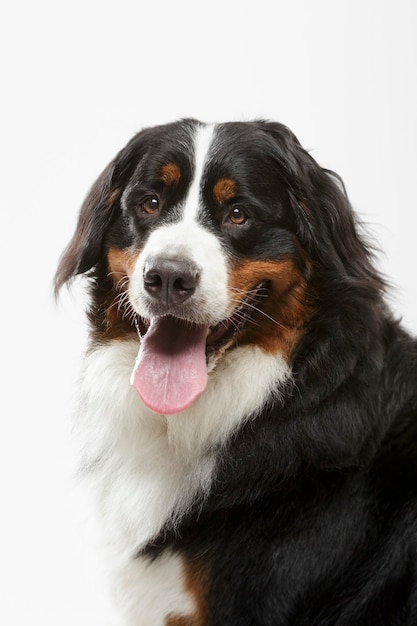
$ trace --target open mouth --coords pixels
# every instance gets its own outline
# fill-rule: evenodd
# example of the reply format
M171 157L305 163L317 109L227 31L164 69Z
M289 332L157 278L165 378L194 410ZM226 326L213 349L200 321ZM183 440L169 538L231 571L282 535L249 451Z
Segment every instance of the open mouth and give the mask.
M233 312L231 316L213 325L208 326L208 331L206 341L207 360L215 353L223 349L228 345L252 323L257 313L262 310L260 306L263 300L267 297L268 289L267 281L263 281L247 292L246 297ZM135 320L135 324L140 338L142 341L150 326L150 321L137 315ZM194 326L200 326L178 318L172 317L172 323L174 328L176 322L181 325L186 324L192 334Z
M214 325L198 325L169 315L158 317L150 321L138 317L136 321L137 329L141 339L139 351L131 381L145 405L155 412L165 415L178 413L188 408L205 389L207 384L208 367L214 362L217 356L231 346L253 321L256 315L261 311L261 301L267 296L268 290L267 283L263 281L247 292L245 298L234 311L230 317Z

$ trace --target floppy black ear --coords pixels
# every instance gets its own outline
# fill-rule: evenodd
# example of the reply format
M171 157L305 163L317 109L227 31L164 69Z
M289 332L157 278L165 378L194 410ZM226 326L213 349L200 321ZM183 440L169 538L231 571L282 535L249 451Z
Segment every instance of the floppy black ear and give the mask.
M69 244L62 254L54 280L55 291L56 295L62 286L78 274L84 273L94 266L100 257L104 235L113 218L118 204L119 190L114 181L115 162L111 162L105 169L93 185L81 207L75 232Z
M286 185L295 218L298 239L311 258L327 271L340 278L349 280L374 281L378 288L382 286L382 282L373 266L371 249L361 233L361 225L351 206L341 178L333 172L321 167L303 147L295 136L286 126L270 121L263 126L275 140L275 157L279 174Z
M54 280L55 294L57 294L62 286L77 275L84 273L95 266L101 256L105 235L111 225L118 215L120 210L120 199L123 189L141 158L146 150L146 140L148 129L144 129L129 141L104 170L93 185L82 205L74 234L69 244L62 254Z
M297 214L299 227L298 236L311 258L319 263L321 267L335 276L352 284L374 286L378 290L383 288L383 283L373 264L373 252L364 234L361 221L355 213L347 196L342 179L335 173L319 166L311 156L305 153L303 160L303 169L307 176L304 184L300 185L299 196L291 201Z

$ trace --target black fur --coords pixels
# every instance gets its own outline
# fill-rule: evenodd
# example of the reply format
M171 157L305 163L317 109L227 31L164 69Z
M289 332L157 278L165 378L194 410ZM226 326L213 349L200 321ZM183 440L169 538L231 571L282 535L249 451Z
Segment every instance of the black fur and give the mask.
M206 574L204 596L207 626L417 626L417 344L392 317L384 301L384 282L373 266L372 257L338 176L319 167L287 128L278 124L260 121L219 125L217 153L207 174L207 191L225 173L241 181L242 203L254 213L254 224L246 231L227 230L206 191L207 225L214 230L234 257L271 258L291 256L297 258L308 284L316 310L292 356L293 379L279 400L272 400L255 420L248 421L217 453L218 467L212 491L204 503L200 502L176 530L168 528L144 551L152 559L167 548L182 553L190 563L203 562ZM57 288L74 275L93 268L93 279L101 281L99 269L103 246L123 236L127 245L132 234L123 220L136 189L127 183L152 146L157 164L159 151L171 145L178 158L178 137L186 137L197 122L189 121L168 127L143 131L121 152L93 190L95 207L98 195L103 208L91 218L91 196L80 216L87 234L82 247L71 244L57 275ZM183 169L191 174L192 164L187 160L186 142L182 141Z

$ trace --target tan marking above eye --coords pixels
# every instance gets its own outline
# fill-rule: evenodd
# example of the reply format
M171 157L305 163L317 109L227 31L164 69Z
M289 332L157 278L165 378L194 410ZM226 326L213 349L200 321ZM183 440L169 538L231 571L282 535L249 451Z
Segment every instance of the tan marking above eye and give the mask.
M181 177L181 171L178 165L174 163L166 163L161 169L160 179L167 185L179 184L178 183Z
M213 189L213 194L216 201L220 204L228 201L235 197L237 193L237 186L235 181L227 178L223 178L218 180Z

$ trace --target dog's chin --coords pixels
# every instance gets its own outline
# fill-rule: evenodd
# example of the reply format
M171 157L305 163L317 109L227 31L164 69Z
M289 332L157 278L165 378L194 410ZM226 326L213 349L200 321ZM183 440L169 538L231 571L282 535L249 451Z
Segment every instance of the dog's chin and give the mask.
M144 338L153 321L158 318L170 318L174 329L176 321L181 327L185 323L190 329L190 335L195 328L208 327L206 342L206 359L208 372L212 371L225 353L231 348L239 343L240 339L255 321L255 317L262 312L262 304L268 296L268 281L262 281L247 292L245 297L233 311L232 315L213 324L206 323L200 320L196 322L194 318L183 315L176 315L170 312L152 317L146 317L139 314L136 315L135 323L140 339Z

